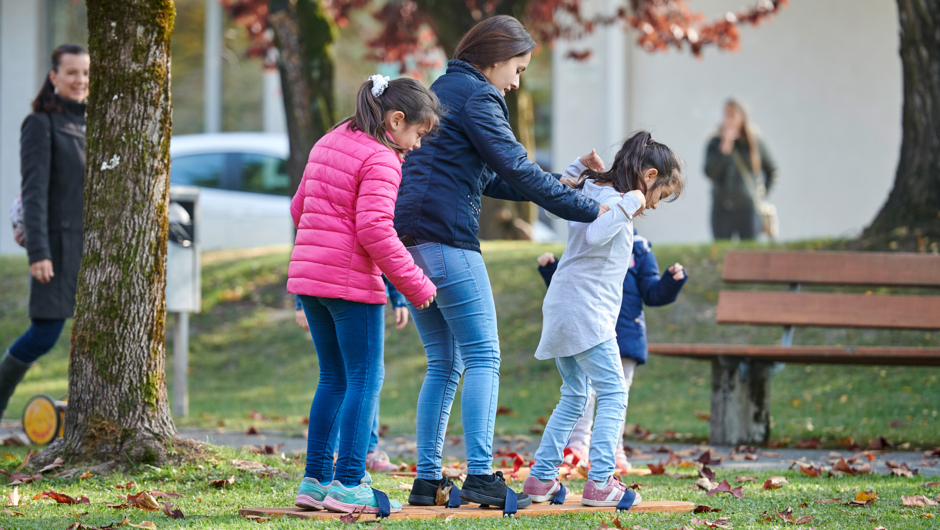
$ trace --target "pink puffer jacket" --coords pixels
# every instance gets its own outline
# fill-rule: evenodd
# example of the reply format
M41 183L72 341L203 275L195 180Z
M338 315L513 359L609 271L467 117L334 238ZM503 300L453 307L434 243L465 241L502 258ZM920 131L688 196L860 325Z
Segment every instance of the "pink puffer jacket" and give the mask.
M427 278L398 238L393 226L394 209L401 180L401 160L396 153L360 131L352 132L343 124L321 138L311 150L300 186L291 203L291 212L297 233L289 267L288 291L297 294L341 299L370 304L386 304L386 293L381 274L385 274L390 281L412 304L419 305L428 300L436 291L434 284Z

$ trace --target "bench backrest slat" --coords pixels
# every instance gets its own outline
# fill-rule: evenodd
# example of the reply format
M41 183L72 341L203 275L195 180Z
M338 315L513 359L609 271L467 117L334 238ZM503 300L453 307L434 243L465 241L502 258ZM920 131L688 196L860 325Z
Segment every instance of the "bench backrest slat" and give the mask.
M900 253L822 252L755 252L731 251L726 254L723 267L723 281L731 283L785 283L925 287L940 287L940 257L928 254Z
M823 293L806 293L751 291L721 291L719 295L716 322L723 324L792 325L803 326L940 330L940 296L908 296Z

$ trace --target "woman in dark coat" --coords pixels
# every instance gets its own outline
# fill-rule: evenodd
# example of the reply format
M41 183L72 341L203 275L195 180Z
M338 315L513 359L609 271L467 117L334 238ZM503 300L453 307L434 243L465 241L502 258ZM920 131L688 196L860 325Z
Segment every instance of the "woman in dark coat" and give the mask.
M478 24L463 37L447 70L431 87L446 110L439 132L424 140L424 145L406 158L395 216L395 228L419 266L437 287L437 298L427 310L411 312L427 353L428 369L417 403L417 476L408 503L415 505L434 505L439 488L447 486L440 464L447 423L459 380L463 378L461 410L469 474L459 495L463 500L513 510L509 492L502 477L492 471L492 444L499 383L500 352L494 299L477 236L482 195L516 201L532 201L564 219L590 223L607 208L567 187L558 175L545 172L527 158L526 150L515 138L509 123L505 94L519 87L519 76L527 66L536 43L515 18L497 15ZM593 150L579 160L584 166L603 167ZM531 504L526 494L512 495L519 509Z
M82 217L85 159L85 100L88 94L90 59L87 49L79 45L64 44L52 53L52 68L32 105L33 113L26 118L21 128L21 187L27 250L31 274L29 311L31 327L7 349L0 361L0 417L6 408L10 397L28 369L39 357L51 350L59 338L66 319L73 316L78 275L82 256Z

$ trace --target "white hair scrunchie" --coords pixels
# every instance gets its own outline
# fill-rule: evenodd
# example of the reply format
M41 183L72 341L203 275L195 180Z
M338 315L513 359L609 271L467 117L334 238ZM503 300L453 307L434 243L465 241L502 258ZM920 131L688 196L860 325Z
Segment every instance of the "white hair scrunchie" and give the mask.
M390 79L388 76L384 76L376 74L369 77L368 79L372 81L373 85L371 89L371 92L374 97L378 97L382 95L388 86Z

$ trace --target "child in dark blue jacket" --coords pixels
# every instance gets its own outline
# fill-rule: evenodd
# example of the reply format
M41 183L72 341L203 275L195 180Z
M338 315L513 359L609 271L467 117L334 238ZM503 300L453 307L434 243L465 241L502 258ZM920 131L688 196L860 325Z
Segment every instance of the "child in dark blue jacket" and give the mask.
M386 472L395 471L399 468L390 462L387 453L378 449L380 424L379 423L379 409L377 406L373 422L371 435L366 457L366 467L368 471ZM395 316L397 330L403 329L410 319L405 296L398 291L387 278L383 275L388 300L392 305ZM303 329L309 331L309 326L298 296L295 295L295 321Z
M646 362L648 354L646 328L643 306L663 306L675 301L679 292L688 278L682 265L677 263L668 268L665 275L660 276L658 265L649 241L640 235L634 237L632 260L623 284L623 298L616 328L617 339L628 393L632 383L634 368ZM588 403L586 409L571 435L566 452L582 461L587 462L594 408L594 392ZM557 260L551 252L538 257L539 271L548 286L557 267ZM617 444L616 463L623 473L631 468L621 444Z

